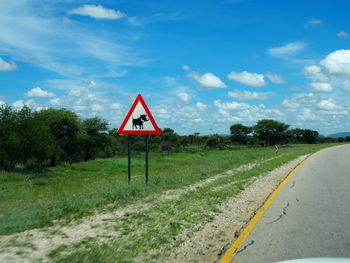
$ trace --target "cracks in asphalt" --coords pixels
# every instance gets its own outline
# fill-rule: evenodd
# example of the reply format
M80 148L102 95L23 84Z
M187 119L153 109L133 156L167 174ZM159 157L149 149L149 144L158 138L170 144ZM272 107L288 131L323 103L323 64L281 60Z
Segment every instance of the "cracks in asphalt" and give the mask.
M297 180L293 180L291 185L290 188L294 188L296 184L297 181L304 181L304 179L299 179Z
M287 214L287 210L290 205L289 201L287 201L287 203L285 207L283 207L282 212L276 219L270 222L268 222L268 224L277 222L278 221L283 218L283 216Z
M293 184L289 187L292 188L295 186L295 180L293 180L292 183Z
M236 252L239 253L240 253L244 251L250 246L252 246L255 242L256 241L252 240L250 242L241 249Z

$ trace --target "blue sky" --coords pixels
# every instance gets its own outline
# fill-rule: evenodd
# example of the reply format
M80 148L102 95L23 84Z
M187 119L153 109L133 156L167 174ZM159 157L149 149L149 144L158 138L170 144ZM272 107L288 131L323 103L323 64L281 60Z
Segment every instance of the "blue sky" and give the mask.
M25 104L36 110L50 107L71 109L83 117L99 116L109 120L111 127L119 127L137 94L141 93L161 128L170 127L182 135L197 132L202 134L229 133L229 126L235 123L254 125L259 119L269 118L285 122L295 127L315 129L324 134L350 130L350 24L348 16L350 1L284 1L241 0L203 1L138 1L24 0L0 0L0 104L6 103L18 109Z

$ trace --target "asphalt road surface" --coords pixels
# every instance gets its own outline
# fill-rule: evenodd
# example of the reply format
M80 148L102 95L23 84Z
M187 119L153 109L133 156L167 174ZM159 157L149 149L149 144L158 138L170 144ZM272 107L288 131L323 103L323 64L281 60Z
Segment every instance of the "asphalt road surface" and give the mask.
M239 249L232 262L237 263L269 263L293 259L316 257L337 257L350 258L350 145L344 145L323 150L312 157L301 166L291 178L271 204L243 244Z

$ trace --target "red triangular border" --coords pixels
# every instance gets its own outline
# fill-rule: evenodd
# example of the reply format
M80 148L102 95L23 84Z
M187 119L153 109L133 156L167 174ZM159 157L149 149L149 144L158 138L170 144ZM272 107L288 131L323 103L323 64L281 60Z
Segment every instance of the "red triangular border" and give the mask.
M162 133L155 121L143 98L139 93L125 118L117 132L119 134L138 135L158 135L162 134ZM127 123L135 109L139 101L142 105L148 117L152 124L155 129L154 131L135 130L129 131L131 130L124 130L125 127Z

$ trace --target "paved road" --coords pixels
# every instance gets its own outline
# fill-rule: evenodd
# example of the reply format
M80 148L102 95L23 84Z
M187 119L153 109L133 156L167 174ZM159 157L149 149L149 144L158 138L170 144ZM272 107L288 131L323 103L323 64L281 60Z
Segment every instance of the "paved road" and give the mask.
M350 145L344 145L323 150L304 163L284 187L272 203L238 251L232 262L237 263L267 263L298 258L319 257L345 257L350 258Z

